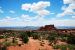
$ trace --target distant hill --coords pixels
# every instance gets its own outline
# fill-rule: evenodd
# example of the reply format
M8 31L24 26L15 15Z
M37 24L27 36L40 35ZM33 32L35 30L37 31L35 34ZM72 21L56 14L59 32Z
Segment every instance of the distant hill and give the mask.
M40 27L31 26L28 26L24 27L0 27L0 30L36 30Z
M75 26L56 26L57 29L75 29Z
M20 26L16 27L17 26L13 27L0 27L0 30L36 30L40 28L39 26L31 26L19 27ZM75 29L75 27L73 26L56 26L57 29Z

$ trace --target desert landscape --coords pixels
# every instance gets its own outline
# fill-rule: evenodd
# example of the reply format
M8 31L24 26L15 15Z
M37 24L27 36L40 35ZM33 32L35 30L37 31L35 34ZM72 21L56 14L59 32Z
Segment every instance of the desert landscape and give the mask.
M75 30L73 29L74 30L70 29L72 30L65 29L67 30L63 29L58 29L53 26L55 25L46 25L43 27L38 28L40 29L34 30L28 30L26 31L22 30L24 31L14 30L6 30L0 31L1 32L0 35L0 50L56 50L54 49L61 50L74 50L75 48L75 44L74 46L75 42L75 33L74 35L75 31L74 33Z
M75 0L0 0L0 50L75 50Z

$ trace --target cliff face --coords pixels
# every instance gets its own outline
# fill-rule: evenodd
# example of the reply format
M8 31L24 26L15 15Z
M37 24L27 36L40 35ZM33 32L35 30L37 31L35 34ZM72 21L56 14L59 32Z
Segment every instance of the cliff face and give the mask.
M42 31L46 31L55 30L55 29L54 25L46 25L43 27L41 27L37 30Z

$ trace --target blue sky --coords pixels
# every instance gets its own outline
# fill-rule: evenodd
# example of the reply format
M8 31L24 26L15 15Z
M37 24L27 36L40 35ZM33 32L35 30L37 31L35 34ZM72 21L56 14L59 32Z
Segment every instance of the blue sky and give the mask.
M74 24L75 20L75 0L0 0L0 26L41 26L49 24L54 24L56 26L75 26L75 22Z

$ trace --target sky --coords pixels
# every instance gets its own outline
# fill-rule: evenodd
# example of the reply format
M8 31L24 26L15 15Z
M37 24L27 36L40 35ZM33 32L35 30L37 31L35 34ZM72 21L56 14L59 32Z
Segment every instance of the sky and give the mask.
M0 27L11 26L41 26L53 24L56 26L75 26L75 0L0 0Z

